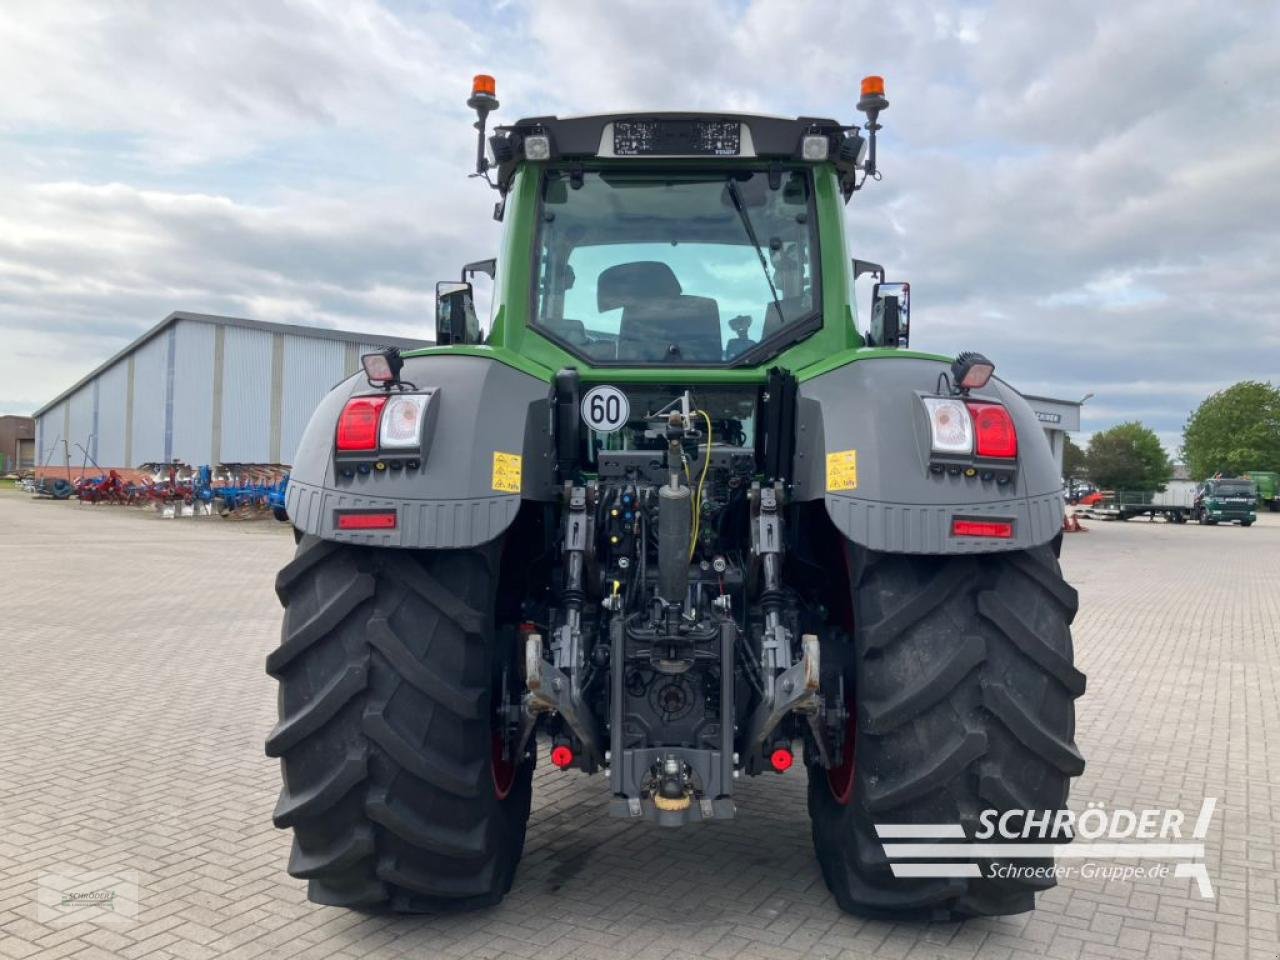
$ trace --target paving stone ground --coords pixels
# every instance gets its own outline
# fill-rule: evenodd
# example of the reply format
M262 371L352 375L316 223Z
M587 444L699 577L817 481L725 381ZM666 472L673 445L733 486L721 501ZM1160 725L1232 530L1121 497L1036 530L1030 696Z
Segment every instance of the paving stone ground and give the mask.
M1182 807L1193 817L1206 795L1219 798L1205 853L1217 899L1201 899L1191 879L1108 882L1076 876L1040 896L1034 914L945 925L896 925L849 918L834 908L811 854L802 769L743 783L738 820L669 832L607 818L605 781L540 766L525 858L509 899L495 910L442 918L375 917L307 903L303 883L285 875L290 837L270 826L279 774L261 748L275 715L275 685L263 672L263 658L276 643L280 616L271 580L293 549L287 531L271 523L160 519L119 509L0 496L0 957L150 958L283 957L779 958L1219 958L1280 956L1277 826L1280 814L1280 515L1263 517L1253 529L1088 522L1089 533L1067 537L1063 564L1082 597L1074 637L1090 687L1079 703L1078 741L1089 767L1073 791L1072 806ZM121 869L139 885L136 919L123 899L112 921L67 922L65 909L39 902L41 877Z

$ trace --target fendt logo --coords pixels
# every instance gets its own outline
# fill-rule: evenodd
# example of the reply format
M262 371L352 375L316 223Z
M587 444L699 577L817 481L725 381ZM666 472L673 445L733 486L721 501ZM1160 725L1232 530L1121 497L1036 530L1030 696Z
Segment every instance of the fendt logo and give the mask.
M1089 802L1086 811L982 810L971 841L960 823L922 824L876 824L876 829L895 877L928 878L975 877L1002 878L1068 878L1113 880L1162 879L1169 876L1195 878L1201 898L1215 898L1204 861L1204 841L1216 804L1216 798L1205 798L1188 838L1184 839L1187 816L1181 809L1106 809L1103 803ZM1108 863L1119 860L1157 861L1148 865ZM1044 861L1052 859L1054 863L1018 863L1027 860Z

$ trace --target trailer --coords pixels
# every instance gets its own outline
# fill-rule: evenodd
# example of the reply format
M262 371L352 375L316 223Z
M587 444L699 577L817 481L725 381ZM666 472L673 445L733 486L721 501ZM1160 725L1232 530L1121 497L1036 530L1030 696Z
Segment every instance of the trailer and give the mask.
M1102 491L1100 499L1088 507L1087 514L1091 517L1097 519L1127 521L1136 517L1145 516L1150 520L1159 517L1170 523L1185 523L1191 518L1192 506L1185 495L1167 492L1121 491Z

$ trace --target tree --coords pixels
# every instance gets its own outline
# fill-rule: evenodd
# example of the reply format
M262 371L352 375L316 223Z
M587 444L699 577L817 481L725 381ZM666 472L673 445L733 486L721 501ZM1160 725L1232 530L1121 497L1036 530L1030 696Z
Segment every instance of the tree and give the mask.
M1093 435L1089 442L1086 461L1089 478L1101 488L1107 489L1151 492L1163 490L1172 470L1171 464L1156 434L1139 422L1128 422Z
M1280 470L1280 388L1256 381L1242 381L1207 398L1189 418L1184 429L1183 453L1192 476L1201 479L1220 473L1235 475L1247 470Z
M1069 435L1064 433L1063 464L1063 475L1067 480L1084 478L1087 474L1086 456L1085 451L1076 444Z

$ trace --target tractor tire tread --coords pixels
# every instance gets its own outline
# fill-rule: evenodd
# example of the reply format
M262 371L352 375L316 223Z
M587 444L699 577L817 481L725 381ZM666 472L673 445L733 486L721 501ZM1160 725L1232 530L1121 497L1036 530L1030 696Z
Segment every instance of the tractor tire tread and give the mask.
M847 804L839 804L815 755L809 766L809 803L815 848L825 881L842 910L893 921L945 921L1026 911L1034 906L1034 893L1053 883L1028 877L995 876L992 866L1024 862L995 858L976 861L981 874L963 878L896 878L875 825L959 823L971 838L983 809L1059 810L1065 806L1070 777L1081 773L1085 763L1075 744L1074 702L1085 690L1085 676L1074 666L1069 626L1078 608L1077 592L1062 580L1053 543L1022 552L953 557L877 553L847 546L854 617L850 659L857 711L853 792Z
M306 881L313 902L365 910L414 912L465 909L497 903L510 888L523 846L531 796L532 760L520 764L509 792L500 798L490 784L492 737L489 700L495 646L493 616L497 584L496 543L471 549L423 552L337 544L303 535L294 558L277 576L277 592L285 609L281 644L267 659L268 672L280 683L280 721L267 737L266 753L280 758L284 782L272 820L294 832L288 872Z

